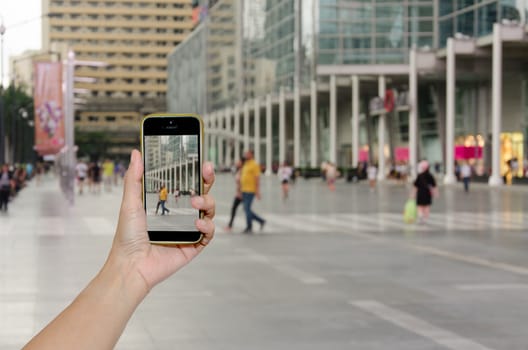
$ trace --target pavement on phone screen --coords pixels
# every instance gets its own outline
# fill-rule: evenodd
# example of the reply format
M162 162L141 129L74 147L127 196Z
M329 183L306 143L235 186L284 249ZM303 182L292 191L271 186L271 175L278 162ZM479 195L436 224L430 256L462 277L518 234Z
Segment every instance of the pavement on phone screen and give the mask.
M431 218L424 225L403 223L402 210L410 188L388 182L371 192L365 183L354 184L338 181L336 192L329 191L319 179L299 180L292 186L289 198L283 202L277 176L262 179L262 200L254 202L253 209L267 220L264 229L251 235L241 233L245 226L243 207L239 207L233 231L225 231L234 194L233 177L228 174L218 174L213 193L217 201L216 238L197 260L153 290L134 315L116 349L221 349L225 350L252 349L439 349L470 350L527 349L528 291L528 191L522 187L495 189L475 184L467 195L460 186L442 188L432 208ZM77 196L75 206L69 208L58 188L58 181L48 177L39 187L33 182L11 203L8 214L0 213L0 349L18 349L70 302L102 266L111 244L121 201L121 188L115 186L111 192Z

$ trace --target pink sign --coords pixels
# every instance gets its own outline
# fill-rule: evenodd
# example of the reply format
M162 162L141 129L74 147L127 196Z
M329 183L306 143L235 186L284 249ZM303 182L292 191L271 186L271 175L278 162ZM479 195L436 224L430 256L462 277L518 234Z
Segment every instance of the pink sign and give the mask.
M483 155L483 148L481 147L477 147L469 146L471 147L461 146L456 146L455 149L455 159L458 160L477 159L481 159Z
M359 153L359 161L362 162L368 162L369 160L369 152L366 150L360 150Z
M400 161L408 161L409 159L409 148L407 147L396 147L395 150L395 161L399 162Z

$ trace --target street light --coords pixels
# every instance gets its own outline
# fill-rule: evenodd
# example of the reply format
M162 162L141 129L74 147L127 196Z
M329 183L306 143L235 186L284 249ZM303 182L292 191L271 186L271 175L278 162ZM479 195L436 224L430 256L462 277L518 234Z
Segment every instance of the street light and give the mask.
M83 60L76 60L74 51L70 49L67 54L65 65L65 88L64 105L65 117L64 121L65 131L65 146L61 152L64 162L64 175L61 179L61 186L69 202L73 205L75 192L74 189L76 154L74 128L75 108L75 104L81 102L87 102L81 99L75 99L74 94L75 93L74 82L76 81L95 82L92 78L88 77L83 79L82 77L75 77L75 67L80 66L101 67L105 67L109 65L107 62Z

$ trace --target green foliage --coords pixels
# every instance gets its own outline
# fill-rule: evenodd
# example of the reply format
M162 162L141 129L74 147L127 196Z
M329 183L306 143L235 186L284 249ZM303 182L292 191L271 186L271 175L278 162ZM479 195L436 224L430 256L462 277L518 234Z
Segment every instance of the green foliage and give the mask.
M2 91L0 91L3 98L3 114L5 118L5 124L6 130L10 130L10 126L12 125L14 118L21 118L21 109L25 109L28 114L27 120L34 120L34 114L33 97L26 94L22 87L15 87L14 85L10 85Z
M11 85L6 88L0 90L0 94L2 98L2 110L0 114L0 121L4 128L3 137L10 143L9 148L15 152L9 156L14 157L15 162L26 162L34 160L33 146L34 148L34 129L28 123L34 120L34 110L33 97L25 93L22 87Z
M89 157L91 161L95 161L103 158L107 155L107 151L111 143L111 133L104 131L82 131L77 128L75 130L75 142L78 147L78 151L77 154L78 158Z

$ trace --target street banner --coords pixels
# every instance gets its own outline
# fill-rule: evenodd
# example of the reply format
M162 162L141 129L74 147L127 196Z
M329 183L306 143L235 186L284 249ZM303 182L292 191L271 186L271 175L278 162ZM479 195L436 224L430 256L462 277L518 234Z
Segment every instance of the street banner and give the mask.
M41 155L57 154L63 148L65 144L64 111L63 106L62 74L62 64L59 62L36 62L34 68L34 92L35 124L35 150Z

